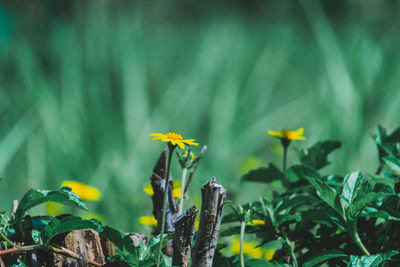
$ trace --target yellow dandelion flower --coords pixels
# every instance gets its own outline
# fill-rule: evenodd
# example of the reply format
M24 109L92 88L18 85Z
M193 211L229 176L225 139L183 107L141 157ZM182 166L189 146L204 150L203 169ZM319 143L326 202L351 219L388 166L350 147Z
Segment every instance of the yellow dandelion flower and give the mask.
M173 189L173 198L175 198L180 199L181 195L181 190L182 190L180 186L180 182L174 182ZM152 187L150 183L146 183L146 184L143 189L146 194L151 196L154 195L154 192Z
M96 201L100 199L101 195L101 193L97 188L75 181L64 181L61 186L66 186L72 188L72 192L76 193L81 199L92 201Z
M147 195L151 195L151 197L154 193L153 188L150 183L146 183L146 184L143 189L144 189L144 191Z
M272 249L265 249L264 252L264 259L268 261L272 260L274 256L276 251Z
M248 225L265 225L265 221L261 220L252 220L251 222L247 222Z
M254 242L243 242L243 254L253 258L262 258L263 254L263 250L259 247L255 247L258 245ZM232 245L231 250L234 254L240 254L240 242L238 238L235 238Z
M297 129L299 130L293 131L285 129L284 129L279 132L277 132L269 130L268 133L269 135L274 136L280 139L295 140L303 140L307 139L303 136L302 135L304 131L304 129L302 128Z
M155 216L143 216L139 217L139 223L143 225L157 226L157 220L153 217Z
M153 137L152 139L153 141L158 140L162 140L160 141L170 143L174 146L179 146L179 148L183 149L185 148L185 144L190 145L194 145L198 146L199 144L195 142L195 139L183 139L182 135L171 131L166 134L158 133L152 133L148 136L152 136Z
M47 212L49 215L54 217L58 215L62 214L66 212L66 207L62 204L54 202L47 202L46 205Z

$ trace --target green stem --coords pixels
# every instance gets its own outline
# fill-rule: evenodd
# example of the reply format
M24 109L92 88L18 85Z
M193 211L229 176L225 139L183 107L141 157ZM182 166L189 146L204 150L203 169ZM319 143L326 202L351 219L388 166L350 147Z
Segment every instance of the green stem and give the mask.
M362 242L359 236L357 229L357 220L356 220L354 221L353 221L349 224L350 228L349 230L350 234L354 241L363 253L368 256L371 254L369 252Z
M244 221L241 222L240 237L240 261L241 267L245 267L244 262L244 255L243 250L244 238L246 223L245 219Z
M0 235L2 238L3 239L15 248L19 249L21 251L29 251L34 250L42 246L40 245L24 246L20 246L15 243L9 239L7 237L2 231L0 231Z
M184 191L186 179L188 169L187 168L183 168L182 170L181 187L181 195L179 203L178 214L178 215L182 214L183 209L184 193L185 193Z
M171 162L172 157L175 146L170 145L168 142L169 152L166 175L165 179L164 194L163 203L162 218L161 227L160 240L158 253L157 258L157 265L155 266L159 267L160 263L161 256L162 250L162 244L165 227L166 212L167 200L168 193L169 177Z
M284 146L283 159L283 172L285 172L287 164L287 154L288 146Z

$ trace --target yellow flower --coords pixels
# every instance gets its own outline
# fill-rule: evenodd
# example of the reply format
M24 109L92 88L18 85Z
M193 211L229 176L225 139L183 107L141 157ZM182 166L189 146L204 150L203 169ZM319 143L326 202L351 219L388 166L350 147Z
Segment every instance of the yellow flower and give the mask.
M153 217L155 216L142 216L140 217L139 218L139 223L143 225L146 225L157 226L157 220Z
M180 199L181 195L181 191L180 182L174 182L173 189L173 198L175 198ZM150 183L147 183L144 187L143 189L145 193L151 196L154 194L153 188L152 187Z
M299 130L293 131L285 129L284 129L279 132L277 132L269 130L268 133L269 135L274 136L281 139L294 140L303 140L307 139L303 136L302 136L304 129L302 128L297 129Z
M170 143L175 146L177 145L180 147L179 148L183 149L185 148L185 144L190 145L194 145L198 146L199 144L195 142L194 143L195 139L183 139L181 134L177 133L171 131L166 134L156 133L152 133L148 136L152 136L153 137L152 140L160 140L163 142L165 142Z
M265 225L265 221L261 220L252 220L251 222L247 222L248 225Z
M271 249L266 249L259 247L257 247L257 243L255 242L244 242L243 245L243 253L247 256L254 258L260 258L264 257L264 259L268 261L272 260L275 253L275 250ZM232 244L231 251L235 254L240 254L240 243L239 239L235 236Z
M271 249L265 249L264 252L264 259L268 261L272 260L274 256L275 252L275 250Z
M92 201L96 201L100 199L101 195L101 193L97 188L75 181L64 181L61 186L66 186L72 188L72 192L76 193L81 199Z
M263 254L263 250L259 247L255 247L258 245L254 242L244 242L243 245L243 254L253 258L261 258ZM240 242L238 238L235 238L232 246L231 251L236 254L240 254Z

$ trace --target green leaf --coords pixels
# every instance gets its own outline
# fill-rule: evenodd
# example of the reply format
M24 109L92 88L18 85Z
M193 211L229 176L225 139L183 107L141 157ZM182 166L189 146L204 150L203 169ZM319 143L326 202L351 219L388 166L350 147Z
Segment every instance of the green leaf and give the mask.
M378 128L375 136L374 137L378 149L380 161L384 157L389 157L387 156L396 157L400 157L400 153L398 147L398 143L400 143L400 127L395 130L390 134L388 135L386 131L382 126L378 126Z
M391 260L389 259L400 252L394 251L389 251L385 253L374 254L376 255L362 256L358 256L352 255L351 254L350 259L347 263L347 267L375 267L379 266L386 261Z
M318 265L330 259L337 258L341 258L346 257L348 256L341 251L339 250L328 250L330 251L325 251L321 253L309 260L303 263L302 267L310 267Z
M383 159L387 166L388 166L392 169L397 172L400 172L400 159L399 159L395 157L385 157L381 158Z
M327 159L328 155L333 151L341 147L341 143L337 141L328 140L326 141L320 141L316 143L306 151L302 150L300 152L300 159L301 163L310 167L314 168L318 170L330 164L330 163Z
M366 207L362 212L360 216L368 218L380 218L389 220L400 221L400 218L398 217L393 216L386 211L384 210L377 210L376 208L370 207Z
M340 202L339 195L335 189L327 184L317 172L313 169L303 165L297 165L292 167L293 172L297 174L296 175L305 179L312 185L316 192L318 196L322 200L334 209L340 214L342 214L342 210Z
M240 233L240 226L234 226L230 227L222 231L221 230L220 236L223 237L235 235L239 235Z
M351 205L350 205L347 213L347 217L351 220L353 220L357 218L361 213L363 209L387 196L391 195L395 195L395 192L394 192L392 187L386 184L381 183L375 185L373 191L368 192L364 191L359 192Z
M284 178L284 174L273 164L271 162L267 168L263 167L251 171L243 176L242 177L242 181L249 181L256 182L269 183L275 180L281 180Z
M30 209L40 204L47 202L55 202L71 206L77 207L82 209L87 210L85 203L80 200L79 196L69 190L72 190L68 187L64 187L59 190L38 190L30 189L23 197L19 204L15 214L15 223L19 224L24 214Z
M88 229L92 229L98 232L102 232L104 228L100 222L94 219L87 220L83 220L82 218L75 216L68 216L61 220L55 219L51 222L49 224L41 233L41 237L45 245L47 245L55 235L62 233L68 232L74 230Z
M247 259L249 260L245 260L245 266L248 267L274 267L281 266L285 266L287 265L281 264L274 262L267 261L263 259Z
M354 172L345 176L343 183L343 188L340 197L345 200L344 204L344 208L348 208L348 207L353 201L356 195L357 190L359 189L359 185L362 183L363 179L363 175L359 172Z
M14 264L10 267L28 267L21 259L17 259L18 264Z

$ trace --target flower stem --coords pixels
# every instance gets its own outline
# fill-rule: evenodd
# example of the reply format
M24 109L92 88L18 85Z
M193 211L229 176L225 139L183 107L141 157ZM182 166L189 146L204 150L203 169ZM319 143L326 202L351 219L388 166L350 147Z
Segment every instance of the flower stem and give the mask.
M182 214L183 208L184 195L185 193L184 191L186 179L188 169L187 168L183 168L182 171L181 189L181 196L180 198L178 211L178 215Z
M175 146L170 145L170 142L168 145L169 149L169 153L166 173L164 190L163 207L162 214L161 229L159 247L157 258L157 265L155 266L159 267L160 263L161 256L162 250L162 244L165 227L166 212L167 200L168 193L169 177L171 162L172 157Z
M245 267L244 262L244 254L243 250L244 238L246 223L246 222L244 219L241 223L240 234L240 261L241 267Z
M283 172L285 172L287 164L287 154L288 146L284 146L283 157Z

